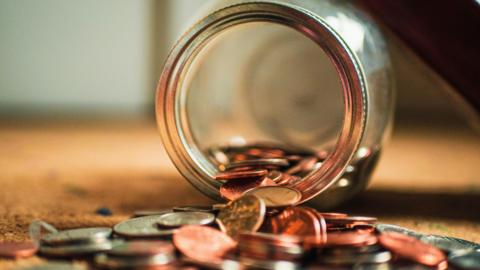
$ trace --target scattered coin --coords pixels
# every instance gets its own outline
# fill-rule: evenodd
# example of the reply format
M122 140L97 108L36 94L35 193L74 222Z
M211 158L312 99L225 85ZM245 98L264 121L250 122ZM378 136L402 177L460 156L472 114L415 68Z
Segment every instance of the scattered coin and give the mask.
M416 232L406 228L401 227L396 225L388 224L376 224L375 226L378 231L383 233L392 232L400 233L406 235L419 239L422 235Z
M41 242L50 245L59 245L76 243L93 242L102 241L107 238L112 234L112 229L107 227L94 227L90 228L83 228L67 230L61 231L56 233L52 233L48 234L41 238Z
M95 258L95 264L98 268L107 269L144 269L142 268L152 269L176 262L175 249L171 243L162 241L129 241L116 246L102 254L98 254Z
M420 238L421 241L436 247L442 250L449 252L453 252L461 250L480 248L480 245L472 242L457 238L435 235L422 235Z
M327 246L350 246L352 247L357 246L364 246L373 245L378 242L378 238L373 234L353 232L346 232L342 233L329 233L327 237Z
M149 238L164 237L171 236L175 231L175 229L162 229L158 228L157 224L162 215L153 215L151 216L147 216L134 218L126 220L117 224L113 227L113 231L117 234L125 237L132 238Z
M415 238L399 233L390 232L388 233L384 233L379 235L379 241L381 245L395 253L400 256L428 266L440 268L439 267L445 264L446 258L443 252L436 248L420 241Z
M212 228L203 226L193 225L188 225L177 230L173 236L173 242L176 248L185 256L197 261L204 262L216 262L221 263L222 257L235 247L238 244L231 238L222 232Z
M32 256L36 253L38 249L36 245L32 242L0 242L0 257L15 259L23 258L27 258Z
M207 225L213 223L215 220L215 215L211 213L199 212L171 212L173 213L168 213L161 215L158 219L157 224L162 227L166 227L173 228L182 226L187 225Z
M63 262L49 262L45 263L29 266L17 268L17 270L86 270L88 269L86 264L75 263Z
M102 242L92 243L84 243L76 244L60 245L54 246L40 245L39 252L43 255L54 257L75 257L88 255L97 253L109 250L115 245L119 244L122 240L116 240L112 241L106 240Z
M275 234L280 234L293 235L303 237L308 237L311 239L307 240L312 244L315 243L322 244L325 242L326 232L325 224L320 221L317 214L309 208L297 207L288 207L279 214L269 218L265 222L261 230Z
M266 211L265 203L262 200L255 196L246 195L227 204L225 208L221 209L217 217L217 222L221 230L231 237L236 238L241 232L256 232L263 223Z
M459 250L449 255L448 260L449 263L455 267L455 269L469 270L473 270L473 269L477 270L480 269L480 251L478 250Z
M292 188L281 186L262 186L264 187L259 187L249 190L244 194L252 195L256 196L262 199L265 203L266 207L271 208L278 208L290 206L297 204L301 200L302 196L298 190Z
M187 205L183 206L176 206L171 209L175 212L203 212L212 213L218 210L214 206L206 205Z
M36 244L37 248L40 244L40 239L45 235L51 233L51 234L56 233L59 231L52 225L40 220L34 220L29 226L28 230L29 236L35 246Z
M160 209L158 210L138 210L134 212L133 216L134 218L139 217L149 216L160 215L167 213L169 213L173 211L170 209Z

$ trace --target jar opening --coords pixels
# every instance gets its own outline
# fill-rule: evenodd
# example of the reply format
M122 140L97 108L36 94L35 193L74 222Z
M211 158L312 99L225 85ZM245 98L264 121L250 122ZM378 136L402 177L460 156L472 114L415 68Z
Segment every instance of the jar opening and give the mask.
M159 84L157 106L162 134L168 152L184 176L203 192L215 198L219 198L218 189L221 183L213 178L223 164L212 156L212 149L243 149L249 147L278 145L317 157L317 163L301 180L290 184L302 192L304 201L316 195L333 183L341 174L354 154L362 136L366 109L365 91L360 71L354 57L339 37L321 20L288 6L268 3L262 4L243 4L224 9L205 18L180 40L170 56ZM324 155L321 161L319 155Z

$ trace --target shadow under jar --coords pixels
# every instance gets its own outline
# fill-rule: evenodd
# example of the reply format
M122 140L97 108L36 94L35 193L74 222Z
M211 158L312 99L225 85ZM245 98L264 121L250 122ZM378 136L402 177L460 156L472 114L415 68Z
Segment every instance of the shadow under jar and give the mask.
M393 111L393 91L387 47L376 26L351 5L343 1L302 1L262 1L251 3L243 1L218 1L207 7L200 19L178 41L168 57L158 86L156 105L157 120L163 141L169 156L183 176L200 191L217 200L221 200L219 189L223 182L214 179L216 174L229 167L230 162L263 158L285 158L290 164L285 167L266 166L271 171L290 172L299 162L310 163L294 173L296 181L282 183L300 191L302 195L301 203L308 201L318 208L329 208L348 199L365 188L379 155L384 138L388 133Z

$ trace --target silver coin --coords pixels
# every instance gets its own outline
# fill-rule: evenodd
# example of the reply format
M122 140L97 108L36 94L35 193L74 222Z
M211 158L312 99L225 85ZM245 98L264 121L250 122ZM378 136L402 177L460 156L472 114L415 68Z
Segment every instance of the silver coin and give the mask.
M41 243L51 245L61 245L74 243L87 242L95 242L109 237L112 233L112 229L107 227L93 227L89 228L83 228L67 230L61 231L56 233L52 233L48 234L41 238Z
M47 262L49 263L40 264L31 266L15 268L17 270L87 270L87 266L83 264L74 264L66 262Z
M399 226L396 225L379 223L375 225L376 230L377 230L380 232L394 232L403 234L409 236L419 239L424 235L422 234L409 229Z
M440 249L448 252L452 252L460 250L480 248L480 245L463 239L453 237L449 237L436 235L424 235L419 239L426 243L434 246Z
M173 211L176 212L204 212L211 213L215 211L212 206L200 205L194 205L188 206L177 206L173 207Z
M82 256L106 251L112 249L116 245L124 241L119 240L115 240L111 241L107 240L106 241L97 243L76 244L70 245L48 246L40 246L39 252L44 255L58 257L71 257Z
M172 210L170 209L160 209L158 210L139 210L134 212L133 217L140 217L156 215L161 215L163 214L172 212Z
M39 220L34 220L34 221L30 223L28 230L30 239L31 239L34 244L38 247L41 239L42 238L47 234L51 234L58 233L58 230L52 225L43 221Z
M389 251L383 250L385 251L380 251L371 253L345 254L338 256L325 256L321 257L321 262L326 264L343 265L371 264L384 263L388 262L392 259L392 255Z
M159 254L151 256L131 257L122 257L110 256L106 254L98 254L94 259L95 264L98 268L115 269L123 269L154 268L158 266L163 266L171 263L175 261L176 259L173 254Z
M113 227L113 231L117 234L125 237L134 238L139 238L162 237L170 236L176 231L173 229L162 229L158 228L157 224L162 215L155 215L149 216L139 217L123 221L117 224Z
M454 252L448 256L448 262L452 265L459 269L469 269L467 270L474 269L476 270L480 269L480 251L476 250L465 250L461 251L458 251Z
M227 170L235 168L244 167L261 167L268 166L281 167L285 167L289 165L289 163L287 159L281 158L271 158L267 159L255 159L238 161L232 162L226 165Z
M247 258L240 258L240 263L244 265L248 269L260 269L281 270L293 270L302 269L301 265L298 263L292 261L272 260L263 260Z
M159 226L171 228L180 227L186 225L207 225L213 223L215 220L215 215L211 213L199 212L174 212L168 213L163 215L159 218L157 223Z

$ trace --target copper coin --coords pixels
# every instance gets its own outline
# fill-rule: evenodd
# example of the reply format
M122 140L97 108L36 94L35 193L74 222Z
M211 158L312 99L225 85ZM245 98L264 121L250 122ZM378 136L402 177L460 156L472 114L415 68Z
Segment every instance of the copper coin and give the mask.
M378 242L377 238L374 234L370 234L355 232L341 232L337 233L329 233L327 237L327 246L363 246L372 245Z
M351 216L343 217L341 216L337 217L329 216L331 217L326 217L324 216L328 226L340 226L353 227L354 225L365 224L374 224L377 222L377 218L373 217L359 216Z
M323 217L316 209L308 207L302 207L305 209L316 215L318 219L320 226L320 237L316 236L318 235L313 235L305 237L304 242L305 247L310 248L308 247L317 246L315 247L321 246L326 244L327 240L327 225L325 220Z
M216 180L240 180L249 179L262 178L268 174L268 171L263 169L256 169L254 170L235 171L231 171L221 172L216 174L215 177Z
M306 157L301 160L294 166L290 168L286 171L285 172L289 174L296 174L302 172L308 172L314 169L316 164L318 161L319 160L315 157Z
M223 184L220 188L220 193L223 198L230 200L234 200L242 196L245 192L249 190L257 187L264 186L276 185L272 180L267 177L262 178L264 179L259 179L239 181L229 181Z
M217 217L217 222L221 230L230 236L236 238L241 232L256 232L260 227L264 221L266 209L265 204L262 200L255 196L246 195L227 204L227 206L221 209Z
M190 225L189 226L185 226L176 231L173 237L173 242L176 248L185 256L197 261L204 262L217 262L221 260L221 258L231 250L236 247L237 243L227 235L222 232L212 228L204 226Z
M314 238L316 241L321 242L323 237L322 232L322 226L316 214L311 211L311 210L300 207L291 207L287 208L279 214L266 220L262 229L263 230L276 234L297 235L295 236L304 237L309 236Z
M278 183L283 177L283 173L279 171L275 170L273 170L267 173L269 174L266 176L276 183Z
M303 254L303 249L301 245L301 238L293 235L283 235L263 233L244 233L239 236L239 244L238 248L241 258L245 257L268 260L298 260Z
M295 205L301 200L302 194L297 190L292 188L280 186L264 186L260 187L254 188L246 192L245 194L253 195L259 197L264 201L267 208L280 208Z
M174 254L174 248L172 244L168 242L164 241L156 241L137 240L133 241L128 241L116 246L110 250L104 252L109 255L116 256L128 257L132 256L153 256L160 253L167 254Z
M285 173L282 174L282 179L281 179L276 183L281 186L285 186L292 185L292 186L302 180L302 178L298 176Z
M344 218L348 216L347 214L343 213L326 212L319 212L320 215L326 219L333 218L331 219L336 218Z
M11 259L25 258L33 256L37 251L37 247L31 242L4 242L0 243L0 257L13 258Z
M281 158L270 158L266 159L255 159L238 161L232 162L226 165L226 169L229 170L233 168L245 167L268 168L273 167L271 168L278 167L285 167L289 165L289 164L288 160Z
M383 233L378 236L380 244L386 248L400 256L414 261L418 263L433 267L437 267L442 265L446 261L446 257L444 253L438 249L431 245L422 242L412 237L398 233L390 232L388 233Z

